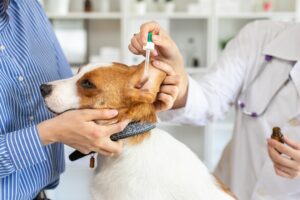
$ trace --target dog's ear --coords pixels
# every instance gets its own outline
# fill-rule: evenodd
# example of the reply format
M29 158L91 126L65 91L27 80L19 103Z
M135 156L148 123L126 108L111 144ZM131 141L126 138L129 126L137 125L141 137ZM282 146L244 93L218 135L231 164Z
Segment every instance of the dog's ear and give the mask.
M130 100L134 102L148 103L152 103L155 101L158 91L159 93L161 83L162 83L166 75L165 73L155 68L150 64L149 67L148 77L145 78L145 71L144 73L145 63L143 62L137 66L133 66L134 71L133 75L130 78L128 91L126 93L126 97L130 99Z

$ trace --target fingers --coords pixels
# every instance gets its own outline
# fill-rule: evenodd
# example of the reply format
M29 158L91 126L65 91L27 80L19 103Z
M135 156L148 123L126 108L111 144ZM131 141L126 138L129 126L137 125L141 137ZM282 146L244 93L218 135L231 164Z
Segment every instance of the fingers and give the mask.
M164 85L160 87L160 93L164 94L169 95L172 97L172 100L176 98L178 94L179 91L177 86L171 85Z
M98 109L87 109L83 110L76 111L81 113L78 113L83 117L85 121L93 121L100 120L111 119L117 116L118 115L118 111L117 110L103 109L102 110Z
M131 45L135 48L141 52L143 51L143 44L141 40L139 40L139 34L135 35L131 40Z
M130 120L127 120L114 124L106 126L99 126L99 130L98 130L101 134L103 136L109 137L114 134L117 133L122 132L128 124L129 124Z
M131 42L128 47L129 50L133 53L137 55L144 55L145 57L145 50L143 49L143 45L144 46L142 41L140 37L140 34L136 34L132 37ZM151 51L151 55L155 57L159 54L158 53L156 49L152 50Z
M153 43L157 46L161 47L168 48L171 46L172 42L169 37L168 37L165 35L153 35L152 37Z
M291 158L299 160L298 159L298 154L297 150L295 150L292 148L273 139L268 139L268 145L273 148L282 153L290 157Z
M284 136L284 140L287 145L296 150L300 150L300 144L298 144L298 143L291 140L286 136Z
M169 76L175 75L175 72L173 68L167 64L163 62L157 61L158 60L152 62L152 64L153 66L163 71Z
M290 168L297 169L298 167L297 163L289 158L285 156L281 155L273 148L269 146L268 149L269 154L272 161L276 164L277 164Z
M157 99L155 103L154 104L156 111L159 112L168 110L172 108L174 103L174 100L172 96L162 93L159 93L157 97Z
M298 176L298 172L295 170L281 165L277 164L274 165L275 170L276 174L278 172L276 171L281 172L280 175L281 176L292 179L292 178L296 178Z
M158 35L160 33L161 29L158 23L151 21L153 22L149 22L144 24L140 27L140 39L144 45L145 44L147 43L148 33L151 32L154 34L152 35Z
M136 55L140 55L141 54L139 50L135 48L132 44L129 44L128 48L132 53Z
M282 177L291 179L292 178L289 174L274 166L275 172L277 175Z
M167 76L163 82L164 85L179 85L181 81L180 76L178 75L174 75L170 76Z
M99 150L99 152L103 155L108 156L112 156L116 154L120 154L122 152L123 148L123 142L120 140L116 142L109 140L107 140L102 146Z

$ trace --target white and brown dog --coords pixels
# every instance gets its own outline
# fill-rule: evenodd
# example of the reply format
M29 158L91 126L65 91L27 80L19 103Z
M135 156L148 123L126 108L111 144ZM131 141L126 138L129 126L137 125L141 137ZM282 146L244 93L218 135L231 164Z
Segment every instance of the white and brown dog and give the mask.
M92 192L94 199L99 200L231 200L235 199L228 190L217 181L215 177L210 174L204 165L190 149L164 131L159 129L155 129L150 132L129 138L124 140L124 151L119 155L108 157L98 156L98 164L95 177L92 186ZM146 86L141 89L136 87L140 80L144 72L144 64L130 67L122 64L114 63L106 65L89 65L84 67L73 77L69 79L52 82L42 86L44 94L45 101L49 109L56 113L60 113L73 109L93 108L95 109L106 108L117 109L119 113L117 121L128 119L138 122L155 123L157 119L153 103L159 90L160 86L166 75L162 71L150 66L150 78Z

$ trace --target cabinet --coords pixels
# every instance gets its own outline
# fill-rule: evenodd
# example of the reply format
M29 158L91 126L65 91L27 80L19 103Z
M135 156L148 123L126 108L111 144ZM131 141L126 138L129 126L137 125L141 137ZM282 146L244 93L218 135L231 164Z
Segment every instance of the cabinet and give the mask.
M144 57L132 55L127 48L133 34L138 32L140 24L152 20L158 21L164 29L168 31L176 42L185 57L189 47L187 44L190 38L192 38L197 48L195 53L199 61L200 66L196 68L190 66L186 66L189 74L197 79L209 69L216 61L222 50L221 46L225 44L231 38L245 25L254 20L263 19L267 19L289 21L298 21L300 18L300 0L272 0L273 10L268 12L259 11L254 11L250 8L245 8L245 4L249 5L250 0L237 0L240 4L240 10L230 11L223 9L219 3L226 0L201 0L208 4L202 12L196 12L192 10L190 4L197 4L197 0L174 1L176 6L174 12L159 11L154 11L153 4L148 0L144 0L151 6L145 14L135 12L136 8L136 0L112 0L110 6L111 12L92 12L88 13L80 12L72 12L65 14L58 14L54 12L47 12L49 18L53 23L62 21L72 23L79 20L86 32L86 57L82 63L73 63L75 66L90 62L89 55L98 55L100 47L111 47L119 50L120 56L120 61L129 64L133 64L141 61ZM214 123L206 127L198 127L164 123L158 125L174 134L174 136L185 143L203 160L210 170L213 170L216 165L224 147L230 139L233 127L234 111L232 110L225 119ZM164 1L160 0L156 3L162 7ZM94 5L98 5L101 0L93 1ZM188 8L192 12L187 12Z

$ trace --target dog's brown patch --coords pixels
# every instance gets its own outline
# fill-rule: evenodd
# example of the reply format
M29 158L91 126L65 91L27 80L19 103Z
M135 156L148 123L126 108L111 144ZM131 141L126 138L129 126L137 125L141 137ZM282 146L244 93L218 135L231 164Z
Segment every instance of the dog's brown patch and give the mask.
M128 66L118 63L113 63L113 66L109 67L98 68L83 75L77 82L77 90L80 100L81 108L85 108L102 109L106 108L111 109L116 109L120 112L117 117L117 121L120 121L128 119L132 121L139 122L154 123L157 121L155 109L153 105L160 88L160 86L166 76L166 74L150 65L149 67L150 71L149 81L140 88L140 81L144 72L144 62L137 66L128 67ZM148 137L150 133L145 133L128 139L130 144L138 144ZM92 87L89 88L83 87L87 81Z

